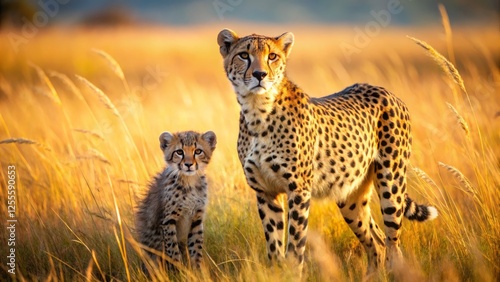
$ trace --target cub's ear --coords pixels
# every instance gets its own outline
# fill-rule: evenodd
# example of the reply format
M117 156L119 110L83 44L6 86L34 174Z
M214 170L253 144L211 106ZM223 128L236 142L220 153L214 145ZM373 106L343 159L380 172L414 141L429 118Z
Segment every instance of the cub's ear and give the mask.
M218 33L217 42L220 48L220 52L223 57L227 56L231 47L239 38L235 32L229 29L224 29Z
M213 131L208 131L201 136L203 140L204 140L208 143L211 148L212 151L214 151L216 147L216 144L217 142L215 133Z
M293 33L289 32L287 32L275 38L280 46L282 47L282 49L288 58L289 53L290 54L292 47L294 43L294 37Z
M160 135L159 139L160 143L160 147L162 150L162 151L166 149L171 142L173 138L173 135L169 132L164 132Z

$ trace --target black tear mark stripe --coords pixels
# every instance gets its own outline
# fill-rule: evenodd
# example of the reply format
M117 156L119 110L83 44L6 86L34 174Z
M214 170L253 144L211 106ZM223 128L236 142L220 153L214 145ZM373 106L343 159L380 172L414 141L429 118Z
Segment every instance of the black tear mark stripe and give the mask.
M173 152L172 153L170 158L169 161L173 161L173 156L174 158L175 151Z
M267 59L266 62L267 65L269 70L270 71L273 76L274 74L273 69L271 67L270 62L271 64L270 60ZM267 47L267 51L270 52L271 48L269 45L269 44L266 43L265 46Z
M245 80L246 75L247 77L247 72L249 69L251 65L250 56L249 56L247 60L246 58L247 64L247 66L244 73L243 80Z
M237 54L234 56L233 57L231 60L231 64L229 65L233 65L234 63L234 59L239 55Z

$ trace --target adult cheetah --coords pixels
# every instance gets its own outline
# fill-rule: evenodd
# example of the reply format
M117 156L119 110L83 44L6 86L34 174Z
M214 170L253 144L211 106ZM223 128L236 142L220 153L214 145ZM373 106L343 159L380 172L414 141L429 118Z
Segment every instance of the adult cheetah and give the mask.
M255 34L239 38L236 33L225 28L217 35L226 74L236 92L237 100L241 107L239 133L237 147L239 156L248 184L257 194L258 209L265 234L269 259L274 260L284 256L284 209L277 196L286 193L288 204L288 241L285 252L293 254L302 269L311 196L318 197L329 196L335 200L345 220L365 248L368 258L368 274L385 265L386 258L389 266L402 259L399 240L403 215L412 220L424 221L435 218L438 212L434 207L415 204L407 195L406 173L411 150L410 119L408 110L403 102L384 88L365 84L355 84L335 94L320 98L311 98L285 75L286 61L294 42L294 35L288 32L274 38ZM369 203L373 185L378 194L384 223L385 235L372 218Z

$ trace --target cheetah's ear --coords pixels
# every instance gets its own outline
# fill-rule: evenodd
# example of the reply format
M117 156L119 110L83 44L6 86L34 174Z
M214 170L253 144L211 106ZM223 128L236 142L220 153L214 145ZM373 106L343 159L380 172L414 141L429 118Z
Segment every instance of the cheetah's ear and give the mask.
M164 132L160 135L159 139L160 143L160 147L162 150L162 151L166 149L171 142L173 138L173 134L172 134L169 132Z
M278 44L280 44L287 57L290 53L293 45L294 43L294 37L293 33L289 32L287 32L275 38L277 40Z
M214 151L216 147L216 144L217 142L215 133L212 131L208 131L201 136L203 140L204 140L208 143L211 148L212 151Z
M239 38L235 32L229 29L224 29L218 33L217 42L220 48L220 52L223 57L227 56L231 47Z

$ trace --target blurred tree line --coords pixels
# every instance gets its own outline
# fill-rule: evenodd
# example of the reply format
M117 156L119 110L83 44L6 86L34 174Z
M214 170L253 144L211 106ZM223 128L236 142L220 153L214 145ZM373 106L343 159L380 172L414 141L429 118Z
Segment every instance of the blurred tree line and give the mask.
M51 23L60 21L67 22L70 18L72 23L109 24L136 21L144 21L171 24L185 24L226 20L260 21L267 22L341 22L348 23L370 21L370 12L384 10L390 5L398 5L402 8L401 13L393 15L392 23L401 25L424 24L440 21L438 3L444 4L453 23L457 23L477 21L498 21L500 6L500 0L444 0L440 1L430 0L317 0L310 1L302 0L279 0L275 1L259 0L84 0L0 0L0 26L19 26L23 24L22 18L30 20L40 12L50 12L50 8L57 6L57 12L51 19Z

